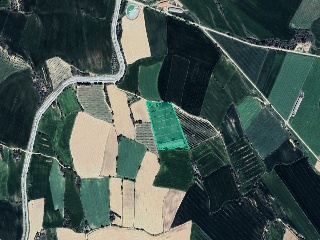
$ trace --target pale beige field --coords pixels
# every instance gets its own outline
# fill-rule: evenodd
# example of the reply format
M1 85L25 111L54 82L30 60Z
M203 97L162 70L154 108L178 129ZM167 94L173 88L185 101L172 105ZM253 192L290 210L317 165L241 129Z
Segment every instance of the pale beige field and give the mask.
M33 200L28 202L29 218L30 226L29 235L28 239L34 239L35 236L37 232L40 232L42 228L43 217L44 213L44 198L39 199Z
M110 178L109 184L109 188L110 194L109 193L110 199L110 210L116 213L122 217L122 179L118 178ZM122 219L116 216L114 217L116 217L114 221L111 223L120 226L122 226Z
M153 184L154 179L160 168L157 157L156 155L150 152L146 152L142 162L136 178L135 191L135 217L134 224L135 228L140 228L151 234L158 234L163 232L163 219L162 210L165 197L170 189L154 187Z
M107 90L111 105L114 115L114 124L116 129L117 135L121 134L133 140L134 140L135 136L135 129L130 116L130 110L127 103L127 95L123 92L118 89L115 85L107 85Z
M134 198L135 183L132 181L123 179L123 188L122 192L123 194L123 198L122 203L123 201L122 212L122 226L124 227L128 227L130 228L134 226L135 208L134 210L135 201L134 203L135 197Z
M85 234L81 233L75 233L73 230L65 228L58 228L56 229L57 235L57 239L60 240L84 240L86 239Z
M105 240L109 239L116 240L188 240L190 239L192 223L191 221L179 226L164 234L157 236L152 236L141 230L129 229L110 226L97 230L93 231L88 234L88 240Z
M126 17L122 17L122 25L123 31L121 41L122 46L127 64L131 64L137 60L141 58L149 57L151 56L149 44L146 31L144 14L143 12L143 8L141 8L138 17L134 20L130 20Z
M62 59L58 57L54 57L54 58L49 59L46 61L46 65L48 69L49 73L49 76L52 82L53 89L54 89L62 82L66 80L72 76L71 69L70 65L66 62L62 60Z
M133 114L133 115L135 121L141 120L143 122L150 122L150 120L147 109L146 104L146 100L144 99L142 99L136 102L131 105L131 110Z
M74 126L72 132L70 140L70 148L73 159L74 166L79 176L83 178L95 178L100 176L101 168L104 160L104 156L106 144L112 124L106 122L95 118L84 112L79 112L76 118Z
M284 240L298 240L298 238L287 228L286 227L285 233L283 239Z
M116 170L116 158L118 155L118 146L117 135L114 127L112 126L110 129L105 146L103 161L100 174L102 176L111 176L115 177L117 175Z
M318 160L315 166L316 170L318 170L320 173L320 161ZM318 158L319 160L319 157Z
M169 231L177 211L185 195L185 192L173 189L170 189L165 198L163 206L163 217L164 215L163 227L165 232Z

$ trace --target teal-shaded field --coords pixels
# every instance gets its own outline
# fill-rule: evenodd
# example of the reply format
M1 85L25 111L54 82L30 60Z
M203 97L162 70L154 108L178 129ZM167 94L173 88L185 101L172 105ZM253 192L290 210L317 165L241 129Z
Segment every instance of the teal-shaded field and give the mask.
M52 166L50 173L49 179L51 192L52 192L52 197L54 208L55 210L59 210L62 215L64 214L64 201L65 183L65 179L62 174L58 163L56 160L54 160Z
M320 89L320 60L317 58L312 66L308 76L302 88L304 93L304 97L301 103L295 116L290 118L291 125L300 136L310 148L314 151L316 155L320 155L320 126L319 122L320 116L320 99L319 95Z
M265 158L269 154L274 151L289 137L289 133L282 127L279 120L271 113L268 110L264 109L260 111L260 112L252 122L246 131L246 134L252 144L262 158Z
M196 164L199 170L202 177L208 176L208 175L221 167L229 163L229 158L227 154L225 146L221 138L217 138L213 139L212 138L208 140L204 142L203 142L196 147L191 150L192 154L192 158L193 160Z
M237 110L239 115L242 126L245 132L251 124L252 122L260 112L261 110L261 106L258 100L252 97L253 96L248 96L237 106Z
M145 146L133 140L127 139L129 138L122 137L119 143L117 163L117 174L119 177L126 178L135 179L139 168L143 158L146 151L147 150Z
M320 17L320 1L318 0L303 0L295 14L292 19L290 23L291 28L302 29L310 29L312 25L313 21Z
M77 99L76 93L72 87L70 87L66 89L58 96L58 101L60 105L61 109L65 116L68 116L69 114L79 112L81 109L81 107Z
M158 101L161 100L158 90L158 76L162 65L162 61L159 62L149 66L140 66L139 71L139 91L142 97L148 100Z
M193 223L192 225L191 232L190 240L209 240L212 239L208 236L207 235L197 224Z
M147 101L147 106L152 126L152 128L155 138L158 150L183 149L188 149L190 148L187 141L173 107L171 103L165 102L157 102Z
M290 53L288 53L285 58L275 83L273 87L269 96L269 99L271 103L284 119L287 119L290 115L295 102L302 87L310 71L314 61L313 57L306 56Z
M82 179L81 186L81 199L84 211L85 217L91 229L99 228L110 224L110 215L109 184L109 178L103 178L101 179Z
M320 239L320 235L312 225L289 191L281 180L276 173L273 171L269 173L262 176L262 180L264 184L271 193L274 198L278 201L283 208L287 216L295 229L305 237L305 239L312 240Z
M158 173L155 178L153 185L155 186L175 189L185 191L189 188L193 181L194 172L192 167L191 160L191 155L190 151L186 150L169 150L165 151L159 151L160 163L160 169Z

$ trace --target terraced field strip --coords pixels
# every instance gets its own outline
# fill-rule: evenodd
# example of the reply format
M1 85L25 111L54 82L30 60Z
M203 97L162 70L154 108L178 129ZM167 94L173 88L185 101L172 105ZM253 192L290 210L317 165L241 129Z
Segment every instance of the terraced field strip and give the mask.
M176 115L172 104L167 102L157 102L147 101L147 106L152 126L152 130L154 134L158 150L166 150L179 148L184 149L190 149L190 148L179 121Z
M275 83L269 96L269 100L283 117L283 118L287 119L290 115L292 109L300 91L311 69L313 63L315 59L311 57L304 56L288 53L285 58L282 66Z

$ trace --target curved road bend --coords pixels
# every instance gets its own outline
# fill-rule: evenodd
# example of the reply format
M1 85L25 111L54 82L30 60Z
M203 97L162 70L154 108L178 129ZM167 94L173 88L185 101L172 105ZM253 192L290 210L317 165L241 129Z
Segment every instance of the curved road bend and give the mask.
M87 77L72 77L65 81L60 84L46 99L36 113L33 123L28 144L27 151L24 162L21 180L22 203L23 217L23 231L22 240L28 240L29 230L28 198L27 197L27 188L26 184L27 180L27 175L29 167L33 149L35 139L38 126L41 118L43 114L58 96L66 87L72 84L80 82L87 83L93 83L97 82L106 83L114 83L121 79L124 73L125 69L125 65L124 61L117 38L116 32L117 20L118 20L121 3L121 0L116 0L114 15L113 16L111 32L112 40L117 56L118 61L120 66L118 74L112 75L101 76Z

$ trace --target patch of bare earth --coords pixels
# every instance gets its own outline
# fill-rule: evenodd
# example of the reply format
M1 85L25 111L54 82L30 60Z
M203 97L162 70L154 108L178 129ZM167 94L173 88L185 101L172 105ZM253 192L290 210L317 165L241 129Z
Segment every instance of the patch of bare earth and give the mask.
M298 240L298 238L287 228L286 227L285 233L283 239L284 240Z
M164 215L163 227L165 232L169 231L177 211L186 193L185 192L173 189L170 189L165 198L163 206L163 217Z
M33 200L28 202L29 219L30 225L29 235L28 239L34 239L35 236L37 232L40 232L42 228L43 217L44 213L44 198L39 199Z
M190 240L192 222L190 221L186 223L175 228L164 234L157 236L152 236L141 230L121 228L119 227L110 226L88 233L88 240L104 240L108 239L117 240Z
M122 192L123 194L123 198L122 203L123 201L122 212L122 226L131 228L134 226L135 208L134 210L135 200L134 194L135 190L135 183L132 181L123 179L123 188Z
M73 159L74 166L79 176L83 178L94 178L99 177L104 159L106 144L108 139L109 133L113 126L109 123L95 118L84 112L79 112L76 118L72 132L70 140L70 148Z
M112 126L110 129L105 147L103 161L100 174L102 176L115 176L117 175L116 170L116 159L118 155L118 146L117 135L114 127Z
M56 229L57 235L57 239L60 240L84 240L86 239L85 234L81 233L75 233L73 230L65 228L58 228Z
M150 120L146 105L146 100L144 99L142 99L136 102L131 105L131 110L133 114L133 117L135 121L141 120L143 122L150 122Z
M71 69L70 65L66 62L62 60L62 59L58 57L54 57L54 58L49 59L46 61L46 65L49 72L49 76L51 80L53 88L54 89L62 82L66 80L72 76Z
M115 214L115 220L111 223L120 226L122 226L122 183L122 179L118 178L110 178L109 187L110 195L110 210L114 212Z
M147 232L151 234L158 234L163 232L163 219L162 210L165 197L170 189L164 188L154 187L153 184L154 179L160 168L157 157L156 155L150 152L146 152L142 162L138 173L136 178L135 191L135 217L134 224L135 228L143 229Z
M130 116L130 110L127 101L127 95L123 92L118 89L115 85L107 85L107 90L109 98L114 115L114 124L116 129L117 135L121 134L126 137L131 139L134 140L135 136L135 129Z
M137 60L141 58L145 58L151 56L149 44L146 31L144 14L143 12L143 8L141 8L138 17L134 20L130 20L126 17L122 17L122 27L123 31L121 41L122 46L127 64L131 64Z

